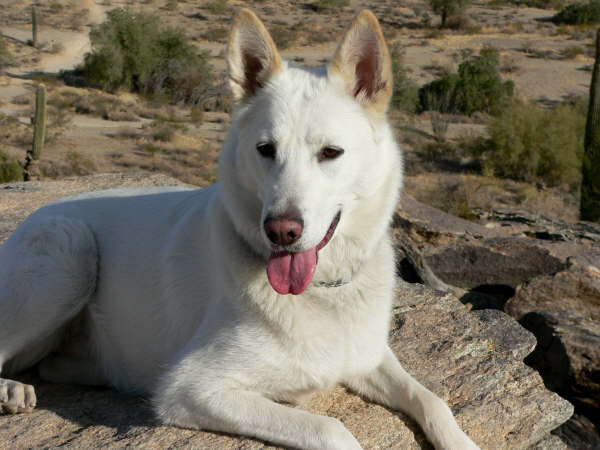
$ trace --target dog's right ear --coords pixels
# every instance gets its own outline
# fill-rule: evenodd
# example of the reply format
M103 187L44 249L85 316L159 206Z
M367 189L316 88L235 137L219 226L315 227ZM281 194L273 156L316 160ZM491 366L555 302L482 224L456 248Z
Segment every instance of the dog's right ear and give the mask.
M230 34L227 52L228 78L231 91L236 102L242 102L256 93L265 83L269 78L283 70L284 64L270 35L263 24L253 12L247 9L242 9L235 19Z
M391 64L391 59L377 19L370 11L364 10L356 16L339 45L334 56L333 62L329 68L329 73L337 76L344 80L348 93L357 99L365 108L378 114L384 114L391 98L393 86Z

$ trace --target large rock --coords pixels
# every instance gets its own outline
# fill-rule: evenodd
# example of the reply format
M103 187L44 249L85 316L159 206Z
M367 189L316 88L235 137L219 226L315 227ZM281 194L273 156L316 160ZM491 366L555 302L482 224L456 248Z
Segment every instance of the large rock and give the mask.
M491 310L469 312L454 296L415 285L400 282L395 301L390 338L391 345L406 369L432 390L447 401L462 426L483 449L565 449L565 444L550 432L569 418L573 410L569 403L545 388L539 375L521 362L535 346L534 337L503 312ZM0 443L8 448L88 448L95 447L126 448L133 447L154 448L251 449L272 448L268 444L246 438L160 426L156 423L146 399L122 396L113 390L48 384L29 373L21 378L37 386L40 406L31 414L0 417ZM340 418L366 449L377 448L411 449L428 448L423 435L414 422L402 414L368 402L338 387L334 391L317 395L302 407L314 412ZM180 184L169 178L132 175L105 175L50 183L12 184L9 189L0 188L0 242L29 213L41 205L57 198L83 191L126 185Z
M518 287L515 296L506 303L505 311L518 320L525 327L537 336L538 344L535 350L527 359L527 363L539 370L549 388L570 399L580 410L596 420L594 430L588 428L587 435L595 433L598 445L600 445L600 435L596 428L600 426L600 356L600 269L594 266L581 264L576 260L571 260L568 268L555 274L536 277ZM568 426L569 436L589 425L589 421L584 421Z
M556 432L574 448L600 448L600 298L600 225L587 222L569 223L526 212L503 210L480 214L479 223L468 222L417 202L405 196L393 222L395 235L407 234L420 247L421 255L432 273L456 292L462 289L461 301L473 308L491 308L504 309L537 337L538 343L535 351L525 361L541 372L547 386L574 402L580 414ZM401 248L399 271L404 277L411 277Z
M530 312L521 317L520 322L523 326L538 336L538 343L536 349L527 359L528 364L540 371L550 389L561 393L587 410L598 420L600 416L600 322L589 319L578 314L563 310L539 310Z
M420 246L423 259L437 277L447 284L467 290L472 294L462 299L466 303L471 303L475 308L492 307L502 309L504 303L515 294L515 289L521 284L541 275L552 275L567 268L570 259L576 258L582 264L600 266L600 225L587 223L569 224L531 214L504 211L488 215L479 223L464 220L418 202L405 194L393 220L394 233L407 235ZM402 255L400 251L400 271L404 270ZM492 222L491 217L498 217L499 222Z
M469 242L462 242L443 246L431 249L426 255L426 259L434 273L446 283L468 289L488 291L493 287L505 286L514 289L520 284L536 276L545 274L554 273L564 268L564 263L558 258L550 254L549 250L539 245L533 239L509 237L497 237Z
M515 296L505 304L505 311L515 318L519 319L529 312L539 310L553 310L560 309L572 312L596 321L600 321L600 264L596 266L579 263L577 259L570 259L568 268L549 275L538 276L518 286Z

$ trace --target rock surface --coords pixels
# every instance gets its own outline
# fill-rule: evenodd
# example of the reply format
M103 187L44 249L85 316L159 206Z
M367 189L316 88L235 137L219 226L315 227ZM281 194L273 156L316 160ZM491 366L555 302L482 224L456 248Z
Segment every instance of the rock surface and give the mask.
M552 274L536 277L518 286L514 297L505 304L505 312L518 319L531 311L561 309L576 313L596 321L600 321L600 268L592 265L583 265L573 258L566 269Z
M558 310L540 310L529 312L520 318L520 323L538 336L538 343L536 349L527 359L527 363L540 372L549 388L566 396L597 419L600 412L600 323L570 311Z
M573 410L570 404L545 388L539 375L521 362L535 347L535 338L502 311L486 310L470 312L454 296L400 281L397 292L390 338L391 345L406 369L424 384L447 401L461 425L483 449L566 449L562 441L549 433L569 418ZM31 372L20 377L37 385L39 406L32 414L0 417L0 442L10 448L95 448L99 447L122 448L130 447L159 448L180 447L210 449L250 449L273 448L267 444L250 439L162 426L157 424L145 399L122 396L113 390L49 384L42 382ZM326 414L342 420L366 449L377 448L419 449L429 447L417 426L404 415L368 402L338 387L331 392L317 395L301 407L317 413ZM119 175L94 176L56 182L19 183L0 186L0 242L6 239L8 235L25 216L42 205L55 199L80 192L118 186L180 184L175 180L161 176Z
M568 223L525 212L503 210L480 214L480 223L468 222L422 204L405 196L394 220L395 234L407 233L420 247L421 255L430 270L455 292L462 290L461 301L474 309L489 308L503 309L537 336L538 344L535 351L524 361L541 373L547 386L573 402L580 414L556 432L572 448L600 448L600 316L600 225L586 222ZM411 273L400 263L399 271L405 277ZM407 258L411 250L404 250Z
M570 261L568 268L555 274L536 277L518 287L515 296L506 303L505 311L518 320L525 327L538 337L538 344L535 350L526 360L528 364L540 372L549 388L570 399L577 407L579 411L596 418L592 423L600 427L600 344L600 269L594 266L581 264L575 259ZM588 426L588 420L572 425L570 435ZM600 438L597 436L597 444L600 445Z

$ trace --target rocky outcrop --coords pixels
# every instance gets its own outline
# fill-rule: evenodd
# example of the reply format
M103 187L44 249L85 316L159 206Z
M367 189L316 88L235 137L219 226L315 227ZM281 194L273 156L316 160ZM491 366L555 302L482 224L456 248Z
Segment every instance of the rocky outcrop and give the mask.
M505 306L505 311L517 319L532 311L539 310L551 310L562 309L600 322L600 268L592 265L584 265L579 263L577 259L569 259L567 268L551 274L536 277L522 284L517 288L515 296L508 301Z
M398 242L402 244L402 235L408 235L419 248L422 264L450 290L460 295L461 301L474 309L493 308L505 310L536 336L538 342L535 351L524 361L541 373L547 386L572 401L580 414L556 433L573 448L600 448L600 345L600 225L586 222L572 224L524 212L503 210L480 214L479 223L468 222L421 204L405 196L394 221ZM405 277L416 279L405 262L415 251L401 244L399 272ZM429 276L421 277L426 281L432 277L426 270L416 268Z
M502 311L488 309L470 312L455 296L418 285L399 281L390 333L391 346L407 370L446 401L455 413L460 424L483 449L566 449L562 439L549 433L568 419L574 411L569 403L546 389L540 376L521 361L535 348L535 337ZM122 396L113 390L49 384L40 381L32 372L22 378L37 385L40 406L31 414L0 417L0 442L10 448L70 448L111 447L239 449L273 448L267 444L246 438L160 426L156 422L145 399ZM331 392L317 395L301 407L313 412L337 417L353 432L365 449L380 448L416 449L429 447L416 424L404 415L371 403L338 387ZM0 185L0 242L29 213L52 200L82 191L127 185L179 184L174 180L159 176L103 175L58 182Z
M518 287L515 296L506 303L505 310L538 337L538 344L535 350L527 359L528 364L539 371L549 388L568 398L577 406L579 411L595 418L596 426L600 426L598 418L600 414L600 269L593 266L579 264L576 260L571 260L568 268L551 275L539 276Z

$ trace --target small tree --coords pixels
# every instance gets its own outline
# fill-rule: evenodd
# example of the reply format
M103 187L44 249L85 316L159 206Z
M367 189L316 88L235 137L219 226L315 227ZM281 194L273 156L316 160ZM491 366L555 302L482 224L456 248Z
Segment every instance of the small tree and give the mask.
M441 26L442 28L446 26L447 20L448 18L462 14L462 13L470 3L470 0L429 0L430 5L434 13L435 13L441 16Z
M578 3L572 3L565 7L558 13L552 17L552 21L557 24L586 25L600 23L600 0L589 0L588 2Z
M584 220L600 222L600 72L600 28L597 32L596 43L596 52L590 88L589 103L584 144L584 151L582 169L582 178L580 212L581 219Z
M422 87L419 92L421 106L421 110L435 110L445 113L458 113L469 115L477 111L482 111L492 114L499 113L505 101L513 96L514 84L511 80L502 81L498 69L499 59L497 53L487 48L483 48L479 55L465 60L459 65L458 73L448 73Z
M89 80L100 85L106 90L113 91L124 89L177 103L197 104L210 85L212 78L211 68L207 54L198 52L190 42L181 28L162 27L158 16L142 12L135 13L126 9L118 9L108 10L106 22L94 27L90 34L92 51L85 56L84 71Z

